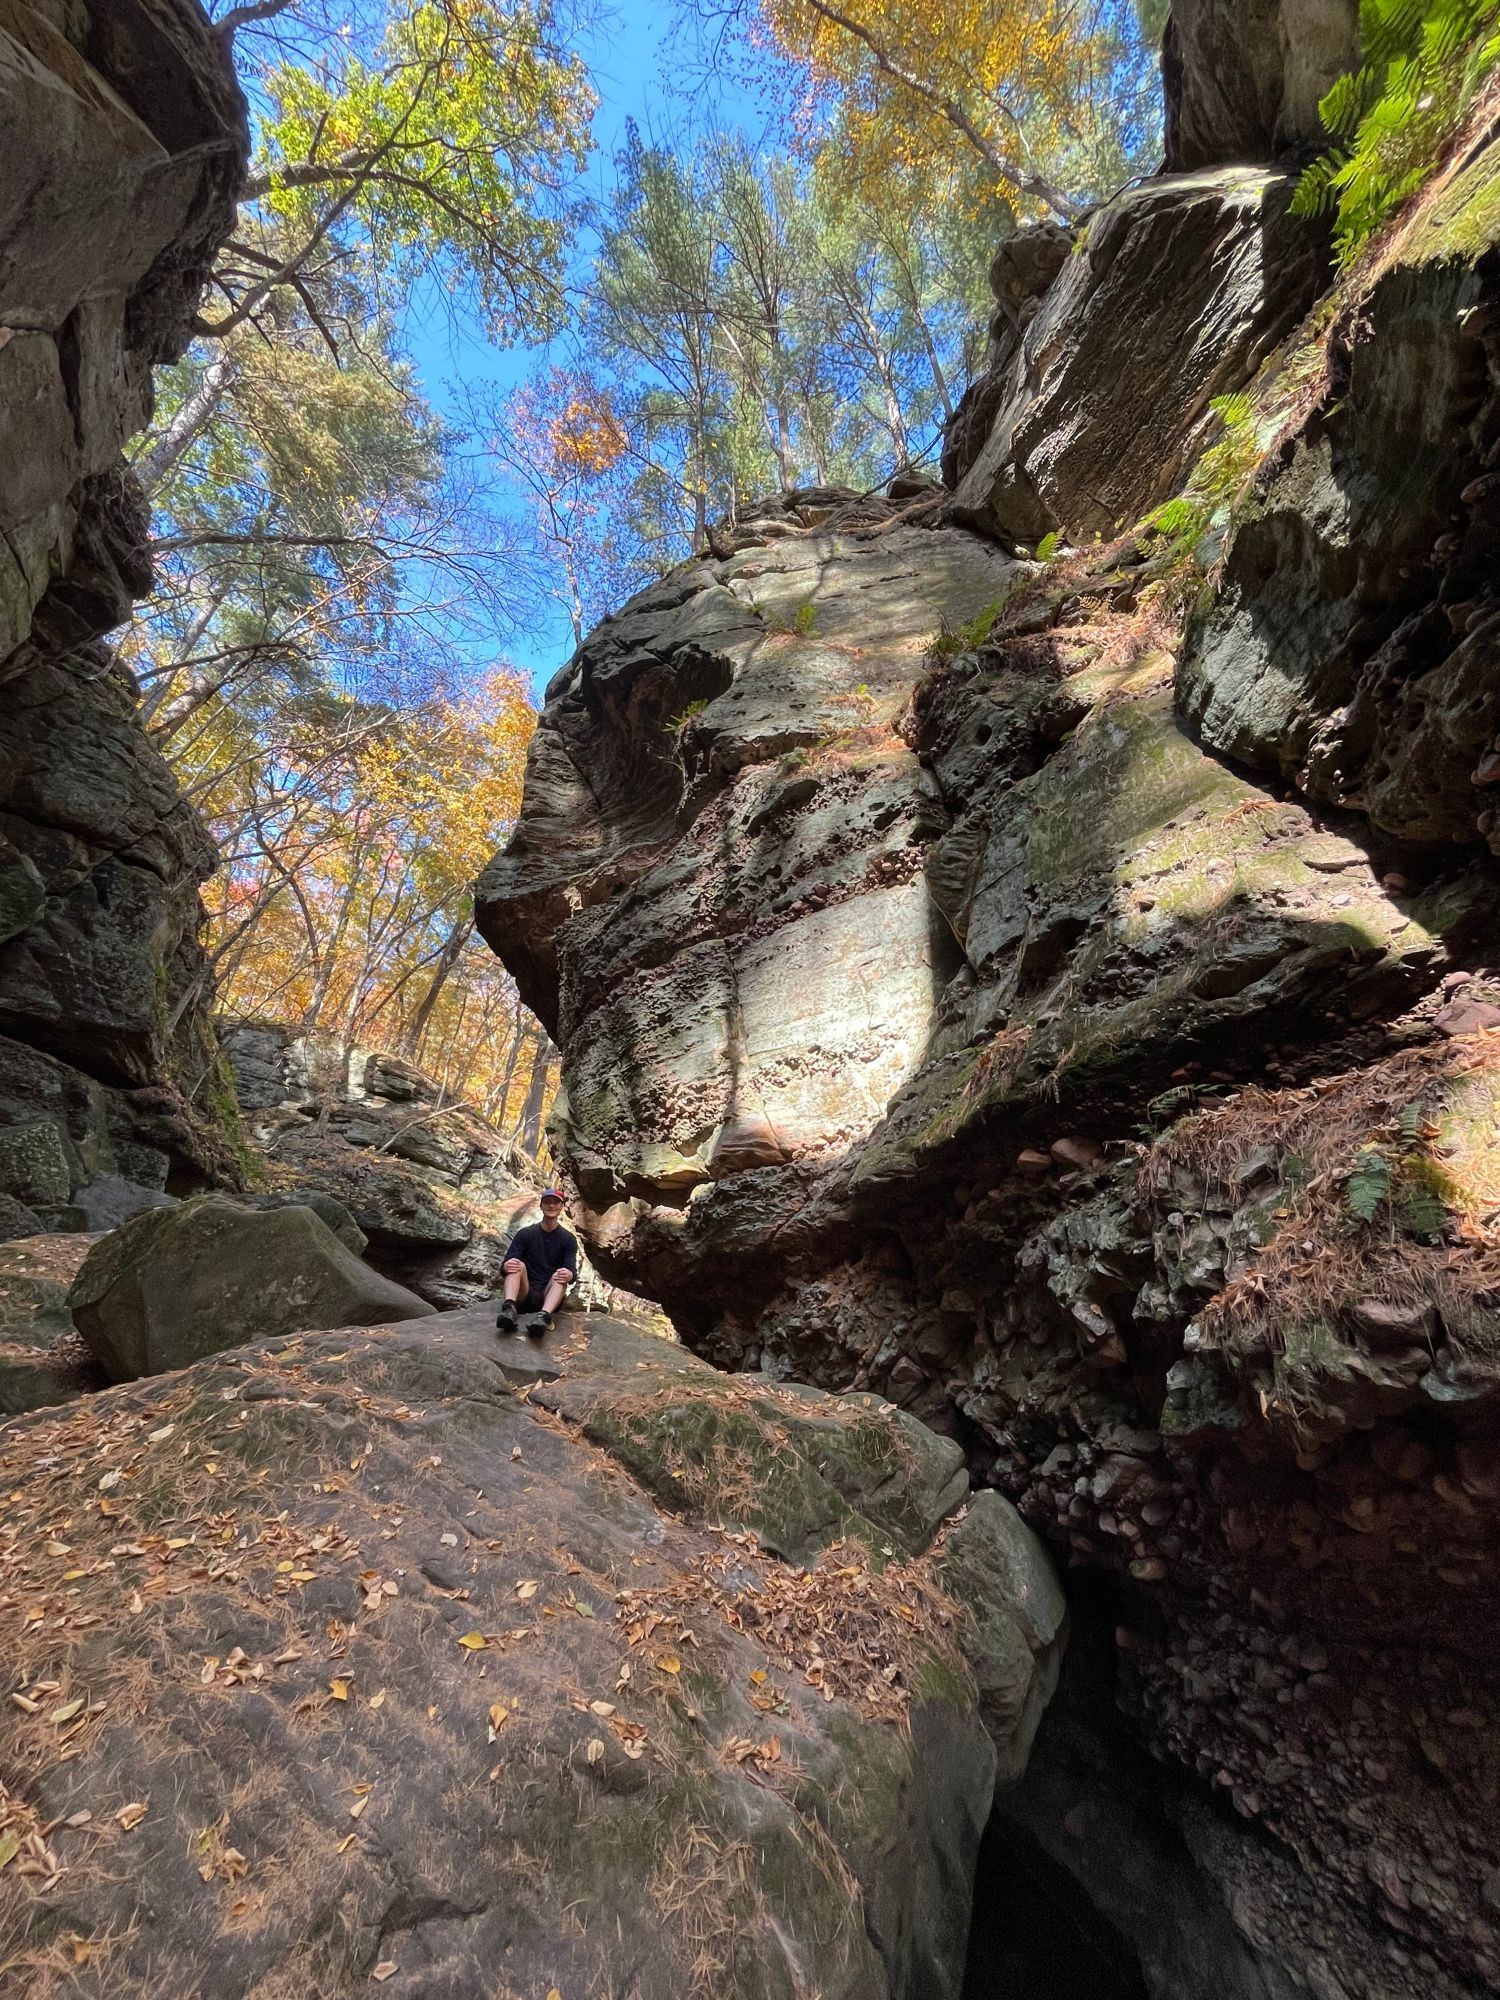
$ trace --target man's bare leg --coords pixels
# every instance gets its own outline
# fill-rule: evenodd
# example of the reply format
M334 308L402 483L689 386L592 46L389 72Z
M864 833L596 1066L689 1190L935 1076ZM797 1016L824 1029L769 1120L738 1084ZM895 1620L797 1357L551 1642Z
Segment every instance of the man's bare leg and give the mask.
M551 1327L553 1314L557 1311L573 1279L573 1274L565 1268L554 1273L549 1281L540 1310L529 1323L528 1330L534 1333L544 1333Z
M504 1300L497 1318L497 1329L507 1332L515 1332L518 1321L518 1306L527 1287L527 1276L525 1266L519 1259L506 1260L503 1267L504 1281L503 1286Z

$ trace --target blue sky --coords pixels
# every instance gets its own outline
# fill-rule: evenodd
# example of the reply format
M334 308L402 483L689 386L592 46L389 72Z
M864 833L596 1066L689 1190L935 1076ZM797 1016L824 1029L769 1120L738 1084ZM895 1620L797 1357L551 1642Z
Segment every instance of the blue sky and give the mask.
M596 147L586 172L586 189L598 201L607 198L613 179L613 162L632 119L648 135L687 144L708 130L742 127L753 142L767 135L767 111L751 88L719 73L708 79L695 73L691 51L673 29L674 11L648 0L617 0L597 10L575 42L600 98L593 127ZM437 412L454 422L461 421L463 388L490 383L503 393L523 381L547 350L520 346L500 350L489 343L477 318L434 294L430 301L414 298L405 340L427 397ZM524 618L522 628L482 649L491 656L503 651L531 681L535 695L572 651L571 633L561 607L543 600ZM574 276L585 277L592 248L586 235L578 244Z

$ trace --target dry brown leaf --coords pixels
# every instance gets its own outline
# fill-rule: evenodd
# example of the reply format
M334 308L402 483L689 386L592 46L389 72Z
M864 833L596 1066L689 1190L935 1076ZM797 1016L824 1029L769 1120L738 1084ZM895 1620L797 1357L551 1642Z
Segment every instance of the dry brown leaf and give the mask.
M457 1642L460 1647L468 1651L475 1651L485 1648L488 1643L486 1636L477 1631L472 1631L461 1636Z
M681 1670L681 1661L675 1654L667 1654L659 1657L656 1663L660 1670L670 1675L678 1675Z
M142 1822L148 1811L148 1802L131 1802L119 1809L114 1817L125 1830L132 1830Z
M386 1960L376 1964L371 1975L372 1979L377 1982L385 1982L399 1970L396 1961Z
M540 1587L538 1582L534 1580L523 1580L516 1585L516 1594L519 1601L527 1602L535 1597Z

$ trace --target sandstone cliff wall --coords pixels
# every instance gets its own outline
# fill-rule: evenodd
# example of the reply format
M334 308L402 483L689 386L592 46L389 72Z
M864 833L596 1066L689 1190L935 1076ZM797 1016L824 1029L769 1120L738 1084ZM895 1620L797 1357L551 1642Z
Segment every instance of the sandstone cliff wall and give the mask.
M210 1163L182 1095L202 1082L211 1060L207 967L198 944L198 883L214 865L210 843L135 720L135 689L99 640L151 585L145 501L121 460L121 446L149 417L152 367L181 353L214 251L230 229L247 144L243 109L227 54L192 0L5 0L0 6L0 675L6 714L0 737L0 1225L17 1235L60 1216L78 1189L105 1172L153 1186L197 1177Z
M1216 166L1132 192L1021 270L1008 258L988 406L971 405L954 503L796 494L740 522L733 555L689 563L602 626L549 689L516 840L482 882L482 923L563 1049L558 1137L605 1271L666 1302L689 1341L723 1364L881 1392L962 1441L975 1474L1010 1494L1068 1564L1091 1676L1066 1690L1012 1811L1135 1940L1153 1994L1479 1995L1500 1981L1494 1498L1500 1493L1500 884L1492 787L1500 779L1494 483L1500 460L1500 164L1480 143L1352 280L1330 291L1313 239L1283 234L1285 168L1274 163L1353 9L1180 7L1178 52L1176 165L1201 165L1183 137L1212 77L1236 90L1209 30L1257 65L1274 16L1283 56L1254 139L1232 126ZM1192 592L1183 554L1130 522L1173 489L1215 431L1205 408L1227 389L1249 394L1252 458L1227 524L1204 510ZM1028 552L1052 528L1099 547L1039 565ZM1173 261L1193 229L1210 250Z

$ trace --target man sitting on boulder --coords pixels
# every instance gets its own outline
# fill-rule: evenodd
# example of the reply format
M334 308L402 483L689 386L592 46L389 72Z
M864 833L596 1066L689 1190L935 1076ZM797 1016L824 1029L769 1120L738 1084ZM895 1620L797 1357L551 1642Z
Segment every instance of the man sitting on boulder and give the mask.
M578 1245L575 1237L560 1224L564 1197L557 1189L546 1189L540 1196L542 1221L522 1228L512 1238L504 1262L504 1301L497 1317L497 1328L504 1333L514 1333L518 1322L518 1307L535 1302L537 1309L527 1331L542 1335L552 1326L552 1316L578 1272Z

